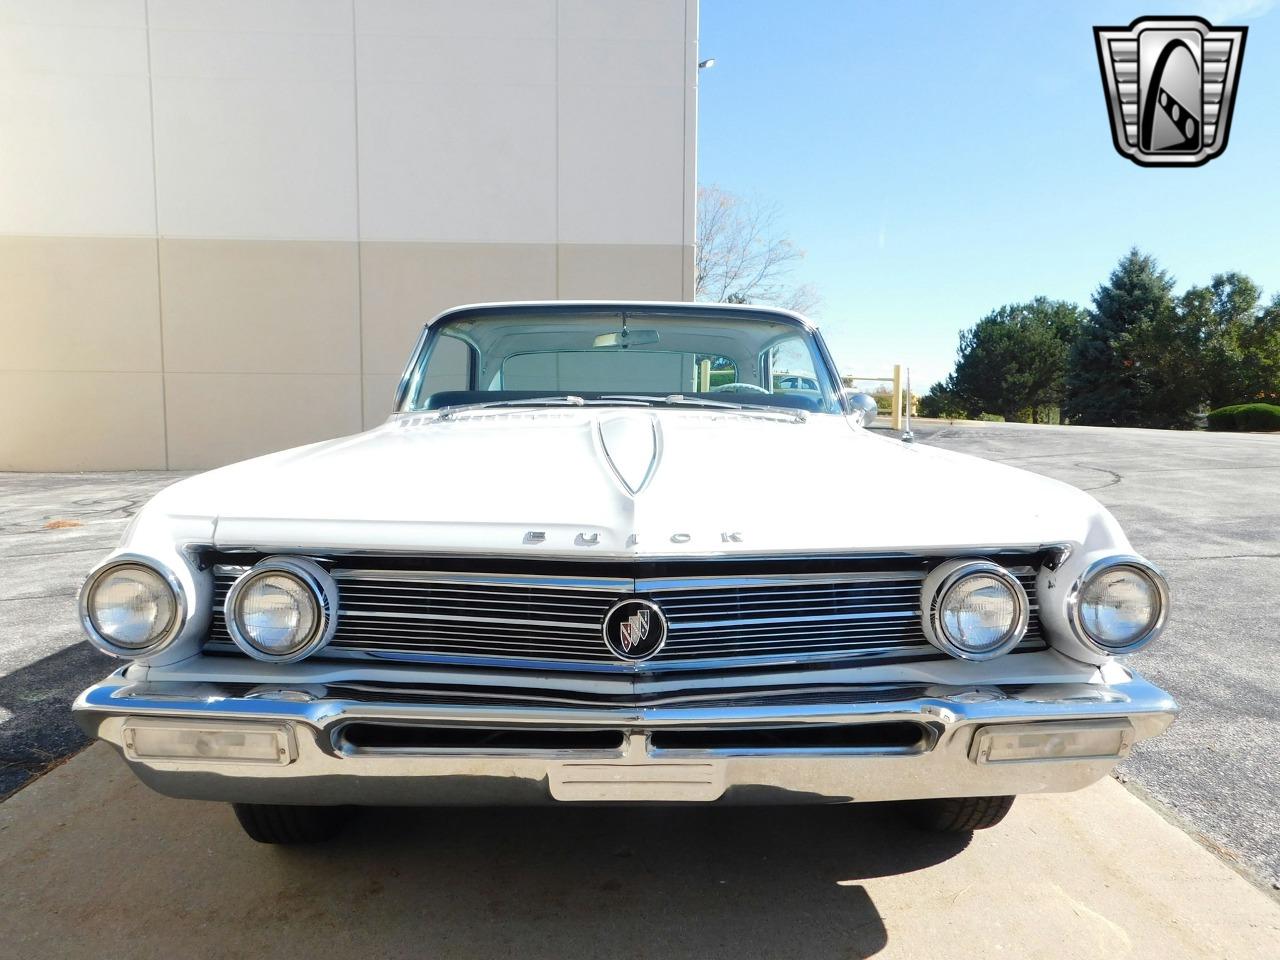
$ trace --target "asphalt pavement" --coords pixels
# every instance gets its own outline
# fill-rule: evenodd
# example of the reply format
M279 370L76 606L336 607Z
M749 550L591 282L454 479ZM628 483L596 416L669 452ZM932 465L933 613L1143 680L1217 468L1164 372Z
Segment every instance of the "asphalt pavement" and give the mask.
M75 597L86 574L117 542L130 518L154 494L187 474L172 472L134 472L128 473L44 474L0 473L0 800L88 742L70 718L69 704L86 684L107 674L115 662L86 644L78 624Z
M1136 669L1175 695L1183 712L1164 735L1139 745L1119 770L1119 776L1169 808L1207 843L1269 884L1280 884L1280 619L1277 612L1280 583L1280 435L1200 433L1121 429L916 421L916 440L990 459L1065 481L1092 494L1118 517L1137 552L1161 567L1171 584L1172 625L1161 638L1131 658Z

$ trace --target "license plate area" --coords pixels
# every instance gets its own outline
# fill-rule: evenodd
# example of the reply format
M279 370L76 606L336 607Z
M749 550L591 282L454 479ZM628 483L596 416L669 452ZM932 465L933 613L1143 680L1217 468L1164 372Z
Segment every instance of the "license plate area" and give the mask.
M605 761L573 761L555 764L549 771L549 784L552 798L562 801L629 802L709 802L719 799L725 789L725 764L719 761L651 762L640 764Z

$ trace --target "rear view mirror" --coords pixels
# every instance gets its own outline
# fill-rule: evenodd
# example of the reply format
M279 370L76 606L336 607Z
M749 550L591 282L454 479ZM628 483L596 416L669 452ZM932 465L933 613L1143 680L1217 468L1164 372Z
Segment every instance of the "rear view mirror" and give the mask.
M659 342L659 331L651 329L624 329L618 332L603 334L596 336L593 342L593 348L625 348L640 345L653 345Z

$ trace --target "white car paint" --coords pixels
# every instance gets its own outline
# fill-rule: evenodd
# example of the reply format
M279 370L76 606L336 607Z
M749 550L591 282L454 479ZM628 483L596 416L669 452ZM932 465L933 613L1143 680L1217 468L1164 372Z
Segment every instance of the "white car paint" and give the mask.
M1104 660L1075 642L1066 623L1065 600L1072 582L1095 557L1132 551L1116 520L1090 496L1058 481L984 460L882 436L838 415L590 407L541 410L522 408L400 415L365 433L277 453L201 474L168 487L144 508L112 557L129 552L153 557L176 572L193 600L193 619L183 634L197 636L207 624L208 577L190 569L179 548L187 544L284 552L355 550L540 557L615 558L913 551L964 555L966 548L1067 544L1071 555L1058 571L1043 571L1038 585L1042 617L1060 649L1089 664ZM194 651L184 642L157 656L155 663L176 662ZM796 481L796 463L810 464L806 480Z

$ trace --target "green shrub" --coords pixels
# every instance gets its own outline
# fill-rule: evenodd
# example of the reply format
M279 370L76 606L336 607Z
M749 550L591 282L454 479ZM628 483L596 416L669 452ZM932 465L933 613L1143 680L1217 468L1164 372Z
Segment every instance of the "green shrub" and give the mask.
M977 416L978 421L987 422L1005 422L1005 417L998 414L982 413Z
M1208 429L1212 431L1280 431L1280 406L1263 403L1250 403L1226 406L1209 412L1207 416Z

